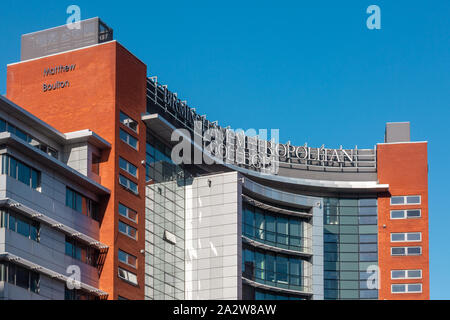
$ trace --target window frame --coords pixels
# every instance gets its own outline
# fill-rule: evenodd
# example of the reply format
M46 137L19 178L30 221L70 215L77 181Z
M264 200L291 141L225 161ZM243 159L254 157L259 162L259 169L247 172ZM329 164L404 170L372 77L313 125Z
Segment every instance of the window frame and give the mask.
M421 211L423 210L419 209L405 209L403 210L390 210L390 219L393 220L414 219L418 219L422 217ZM403 212L403 217L398 218L394 218L392 215L393 212ZM408 214L409 211L419 211L419 216L415 216L409 217Z
M394 294L400 294L417 293L422 293L423 291L423 284L421 283L404 283L400 284L391 284L391 293ZM405 291L401 292L394 292L393 288L396 286L405 286ZM420 291L410 291L409 288L410 285L419 285L420 287Z
M390 242L394 243L399 242L421 242L422 240L422 232L402 232L404 233L392 232L394 233L390 233ZM419 240L408 240L408 235L410 235L411 234L419 234L420 238ZM394 240L392 239L393 235L404 235L404 240Z
M405 206L414 205L420 205L422 204L421 199L422 201L421 195L403 195L405 196L399 195L401 196L391 196L390 201L390 205L392 206L396 206L407 205ZM408 198L410 197L419 197L419 202L417 203L408 203ZM392 203L392 200L395 198L403 198L403 202L398 204Z
M120 156L119 157L119 168L124 171L131 175L132 176L136 178L138 178L138 167L133 164L124 158ZM130 167L132 167L134 168L136 173L134 174L130 171ZM125 166L125 168L124 169L121 165L121 162L124 162Z
M138 258L131 254L126 252L126 251L119 249L118 250L118 261L125 264L126 265L135 269L137 269L138 260L137 260ZM120 257L120 253L122 253L125 255L126 259L126 261L121 260ZM134 258L136 264L134 265L129 262L129 258L131 257L132 259Z
M118 277L122 280L126 282L135 286L138 286L138 282L137 275L123 268L119 267L118 268ZM129 279L131 274L135 279L135 281ZM121 276L121 270L124 274L124 276Z
M127 224L120 220L119 219L119 224L118 229L120 233L134 240L137 240L138 234L138 230L135 228ZM120 224L122 224L126 227L127 231L128 232L124 232L120 230ZM132 229L135 231L135 235L134 237L129 234L129 230Z
M119 184L128 191L129 191L135 195L139 195L139 185L133 181L124 176L125 175L119 174ZM129 186L132 184L136 185L136 191L135 191ZM122 183L122 179L123 179L127 182L126 185Z
M118 207L118 211L119 215L135 223L138 223L138 215L137 211L134 210L123 204L119 202ZM126 210L126 215L122 214L120 210L120 208L121 206L125 208ZM130 211L134 213L136 217L136 219L132 219L129 214Z
M122 111L120 111L119 114L119 122L123 125L131 130L136 133L138 133L139 127L139 123L131 117L127 115L127 114ZM136 125L136 130L131 127L121 119L125 118L125 117L135 123ZM124 117L122 117L123 115Z
M397 247L391 247L391 256L421 256L422 254L422 246L401 246ZM405 254L393 254L392 251L396 248L401 248L405 249ZM409 248L418 248L420 249L420 253L418 254L409 254Z
M120 127L119 136L120 140L125 143L132 148L138 152L139 142L138 138L135 137L127 132L121 128ZM130 142L130 138L134 139L136 142L136 147L131 144ZM127 139L125 141L122 137L121 133L123 133L126 135Z
M391 280L397 280L414 279L422 279L423 277L423 273L422 269L403 269L401 270L391 270ZM408 272L410 271L420 271L420 277L412 277L408 276ZM393 272L395 272L396 271L401 271L405 273L405 276L403 277L393 277Z

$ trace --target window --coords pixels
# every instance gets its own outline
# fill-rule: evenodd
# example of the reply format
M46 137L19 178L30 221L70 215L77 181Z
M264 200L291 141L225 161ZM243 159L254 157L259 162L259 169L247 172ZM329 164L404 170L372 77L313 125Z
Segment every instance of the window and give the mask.
M79 212L93 219L98 221L99 217L98 210L98 204L92 200L83 196L79 193L67 187L66 188L66 205L74 210Z
M249 238L274 246L291 250L304 251L303 221L299 218L285 216L279 215L277 216L270 212L247 204L245 204L243 210L242 220L243 228L243 235Z
M130 272L126 270L119 267L118 270L118 277L134 285L138 285L137 278L136 274Z
M123 251L119 249L118 253L118 257L119 261L135 268L136 268L137 264L137 258L134 256Z
M137 184L128 179L122 175L119 175L119 182L123 187L137 195L138 193L138 188Z
M55 149L43 143L37 139L21 130L15 126L8 122L2 119L0 119L0 132L4 132L6 131L11 133L15 135L20 139L28 143L34 147L39 149L51 156L57 159L58 159L58 151Z
M119 159L119 167L123 170L127 172L132 175L132 176L137 177L137 167L132 164L126 160L121 157Z
M394 256L404 256L417 255L421 255L422 251L422 248L420 247L391 247L391 255Z
M2 174L7 174L14 179L18 180L34 189L39 189L41 184L41 173L38 171L30 167L24 163L8 155L2 155Z
M416 232L412 233L391 233L391 242L408 242L421 241L421 232Z
M421 216L421 210L419 209L414 209L410 210L392 210L390 214L392 220L393 219L403 219L420 218Z
M99 251L95 249L81 243L67 236L66 235L65 244L65 254L75 259L83 262L92 266L97 266L98 259L99 255Z
M39 243L40 224L10 210L2 210L0 213L0 228L6 228L10 230L18 233L25 237L35 241Z
M422 291L422 284L392 284L391 287L391 292L394 293L421 293Z
M129 219L134 222L137 222L137 212L131 209L120 203L119 204L118 209L120 215Z
M138 127L138 123L134 120L125 114L126 113L120 112L120 121L121 123L129 128L134 131L137 132Z
M422 270L418 269L420 270L391 270L391 279L421 279L422 277Z
M137 239L137 231L135 228L128 225L120 221L119 222L119 231L124 234L135 240Z
M282 287L287 289L302 290L304 283L302 276L303 276L303 260L297 257L290 257L286 255L267 252L263 252L259 250L245 246L243 250L242 263L243 277L248 279L254 281L272 286Z
M391 205L406 205L417 204L421 204L421 196L417 195L413 195L415 196L392 196L391 199Z
M0 281L6 281L13 285L20 287L34 293L39 294L40 288L40 275L23 267L10 263L0 263Z
M120 129L120 139L124 142L131 146L133 148L137 150L138 146L138 140L126 132L124 130Z

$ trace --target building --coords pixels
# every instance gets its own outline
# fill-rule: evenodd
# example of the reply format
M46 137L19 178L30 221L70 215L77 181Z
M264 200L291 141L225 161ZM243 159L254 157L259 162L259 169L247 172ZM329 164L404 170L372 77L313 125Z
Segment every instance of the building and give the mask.
M386 124L385 141L367 149L333 149L283 144L274 139L234 132L198 114L154 77L147 77L147 66L114 39L112 29L96 18L80 22L80 30L63 26L22 36L22 61L7 65L7 93L0 103L2 149L0 256L0 298L7 299L267 299L429 299L427 142L410 142L410 123L390 123ZM66 283L78 265L81 285L72 291Z

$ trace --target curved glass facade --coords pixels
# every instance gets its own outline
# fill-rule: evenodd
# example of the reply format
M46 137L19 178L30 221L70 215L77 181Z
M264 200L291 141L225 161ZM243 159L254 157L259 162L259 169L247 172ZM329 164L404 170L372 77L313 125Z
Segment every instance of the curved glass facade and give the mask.
M255 282L255 286L261 285L275 288L272 292L269 288L261 289L246 285L253 288L244 290L249 299L264 300L284 300L305 298L299 294L311 293L311 280L305 276L309 263L308 258L282 251L287 250L303 253L310 251L307 244L306 231L308 219L272 212L244 202L242 213L242 236L266 245L273 247L273 250L261 247L257 248L247 243L243 245L242 260L242 266L243 278ZM282 293L274 291L279 289L299 292L297 294L286 292Z
M242 223L243 227L243 235L253 240L272 246L288 250L303 252L308 252L307 239L304 237L305 233L304 219L272 213L272 212L255 207L245 202L243 205Z
M249 246L244 246L243 251L243 264L242 268L243 272L243 277L249 280L266 285L285 289L305 292L309 290L309 282L303 275L305 267L304 265L305 261L300 258L253 248Z

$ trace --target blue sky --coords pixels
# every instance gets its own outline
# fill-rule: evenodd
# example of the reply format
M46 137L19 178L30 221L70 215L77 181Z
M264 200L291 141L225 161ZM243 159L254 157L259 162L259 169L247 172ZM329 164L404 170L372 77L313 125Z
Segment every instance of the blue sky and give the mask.
M295 144L307 143L312 146L349 147L371 148L378 142L383 142L385 123L392 121L411 121L413 141L429 141L429 179L431 298L436 299L450 299L450 279L449 272L450 254L448 232L450 221L449 207L444 202L450 195L447 183L450 179L448 165L450 158L448 119L450 115L450 0L416 1L347 0L341 1L214 1L22 1L2 0L0 14L0 29L2 33L2 47L0 51L0 93L6 93L6 64L20 60L20 35L26 33L64 24L67 18L66 7L74 3L81 7L82 19L98 16L114 29L116 39L148 65L150 75L155 75L182 99L212 120L219 120L221 125L234 128L279 129L282 142L291 141ZM381 7L382 30L366 29L366 9L371 3Z

